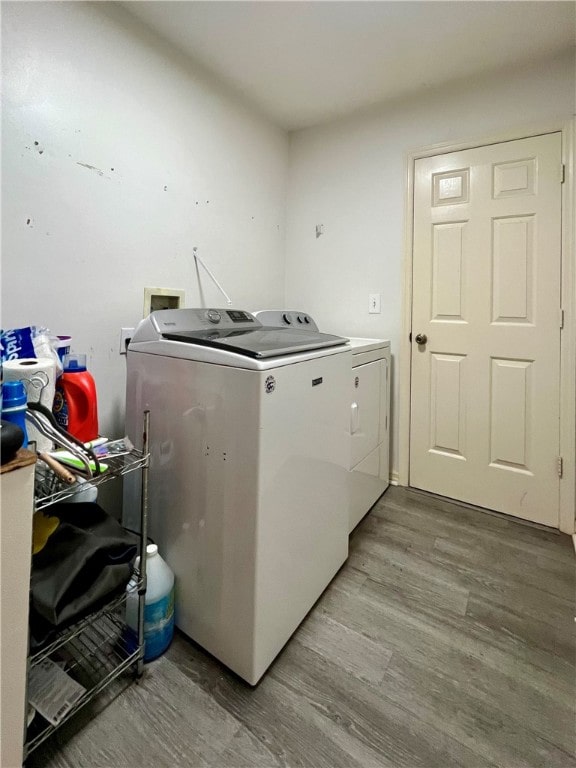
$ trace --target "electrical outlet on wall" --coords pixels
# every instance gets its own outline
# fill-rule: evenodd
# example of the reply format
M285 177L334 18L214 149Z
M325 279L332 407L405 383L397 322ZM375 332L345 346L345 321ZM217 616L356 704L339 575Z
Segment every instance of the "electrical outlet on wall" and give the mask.
M381 313L381 294L377 293L375 294L369 294L369 313Z
M124 356L127 352L127 348L130 340L134 332L134 327L121 327L119 353Z

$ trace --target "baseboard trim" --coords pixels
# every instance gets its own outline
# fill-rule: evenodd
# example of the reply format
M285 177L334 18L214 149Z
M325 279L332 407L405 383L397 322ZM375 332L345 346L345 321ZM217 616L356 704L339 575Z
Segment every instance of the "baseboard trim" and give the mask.
M390 474L390 484L394 486L398 486L399 484L399 473L396 471L392 471Z

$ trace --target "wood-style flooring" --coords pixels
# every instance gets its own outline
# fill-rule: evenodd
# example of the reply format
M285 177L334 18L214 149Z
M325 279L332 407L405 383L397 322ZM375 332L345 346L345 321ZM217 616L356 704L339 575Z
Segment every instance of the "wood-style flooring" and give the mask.
M28 758L30 768L152 767L289 768L447 768L451 766L575 768L575 559L571 537L399 488L390 488L354 532L350 544L350 557L256 688L248 686L179 632L165 657L149 665L142 683L128 687L104 708L82 712Z

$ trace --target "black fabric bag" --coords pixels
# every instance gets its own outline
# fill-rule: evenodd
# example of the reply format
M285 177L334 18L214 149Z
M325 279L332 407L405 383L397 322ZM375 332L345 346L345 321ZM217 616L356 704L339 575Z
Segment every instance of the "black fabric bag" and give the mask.
M123 591L131 576L133 561L137 553L136 539L96 503L82 503L64 504L51 505L46 511L50 516L59 518L60 524L51 535L43 549L34 556L32 561L30 626L31 646L37 647L50 640L55 629L63 628L103 605L116 594Z
M5 420L1 420L0 425L0 462L3 466L15 457L17 452L24 442L24 431L17 425Z

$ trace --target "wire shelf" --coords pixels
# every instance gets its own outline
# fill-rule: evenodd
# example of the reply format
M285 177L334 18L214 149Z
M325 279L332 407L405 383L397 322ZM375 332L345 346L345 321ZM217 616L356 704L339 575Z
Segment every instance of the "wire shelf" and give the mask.
M39 511L59 501L69 498L82 492L83 486L66 484L57 477L48 466L38 460L36 465L35 480L35 511ZM101 460L109 466L103 473L87 480L93 486L98 486L112 479L117 478L145 466L149 456L134 449L129 453L124 455L107 457Z
M127 600L127 592L124 590L114 598L106 603L106 605L62 630L58 632L57 636L47 645L42 646L39 650L31 653L29 657L29 663L31 667L39 663L45 658L50 656L62 646L69 642L86 630L89 626L108 614L113 613L117 613ZM130 581L130 590L137 590L141 587L142 583L138 570L134 569L132 577Z
M106 604L71 626L62 630L46 645L28 656L29 671L44 662L43 666L49 669L48 659L62 668L66 674L85 689L55 726L38 712L34 714L26 733L24 752L25 758L87 704L103 693L113 695L118 685L110 685L117 680L119 686L128 681L127 671L133 666L132 679L144 673L144 602L146 590L146 557L149 455L148 451L149 411L144 411L142 440L143 451L134 450L126 437L125 445L107 446L112 455L99 459L108 466L103 474L87 479L91 486L97 486L136 470L142 470L142 497L140 503L140 570L134 568L129 588L138 594L137 633L126 625L125 606L127 595L126 590L108 600ZM67 484L56 477L51 469L37 461L35 476L35 510L39 511L57 502L81 493L86 487L81 483ZM49 715L44 706L48 702L35 700L39 707Z
M26 757L80 709L91 701L113 681L138 662L142 650L139 646L134 647L134 641L128 638L124 614L125 593L104 608L64 632L60 638L30 658L31 667L48 657L55 662L61 664L68 675L85 688L85 692L66 716L56 725L52 725L37 712L28 728L25 749Z

